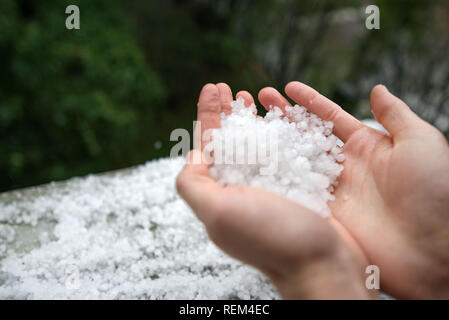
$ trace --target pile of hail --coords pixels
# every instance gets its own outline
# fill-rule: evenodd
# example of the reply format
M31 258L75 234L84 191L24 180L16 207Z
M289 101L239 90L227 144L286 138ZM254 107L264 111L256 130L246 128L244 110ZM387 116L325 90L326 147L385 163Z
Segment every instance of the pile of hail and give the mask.
M324 121L301 106L286 106L283 112L279 107L274 107L263 117L258 116L254 104L249 107L245 107L243 99L239 99L231 103L232 113L228 115L221 113L221 127L212 131L212 139L205 147L206 153L213 155L213 164L210 169L212 177L222 185L243 185L260 187L287 197L316 212L325 217L331 214L327 202L334 199L332 193L337 183L337 179L343 169L341 162L345 159L341 148L342 142L332 133L333 123L328 121Z

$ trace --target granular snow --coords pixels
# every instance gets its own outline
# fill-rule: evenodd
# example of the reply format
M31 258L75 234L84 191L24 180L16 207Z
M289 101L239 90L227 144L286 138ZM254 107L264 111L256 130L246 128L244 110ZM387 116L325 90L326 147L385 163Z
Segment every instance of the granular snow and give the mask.
M278 298L278 294L264 276L254 269L239 262L222 253L208 238L203 226L176 192L174 182L185 161L181 158L157 160L136 168L127 173L117 173L112 176L94 176L72 180L63 185L58 184L48 187L49 191L41 195L20 197L20 191L16 191L18 199L8 204L5 195L0 195L0 299L271 299Z
M338 144L338 138L332 134L333 122L324 121L301 106L285 107L286 117L278 107L273 107L263 118L255 114L256 106L245 107L243 99L231 102L232 111L230 115L221 114L221 127L212 131L212 140L205 147L206 152L210 152L213 156L214 163L210 170L213 178L223 185L244 185L261 187L284 196L299 203L324 216L331 215L327 202L334 199L332 192L343 167L339 162L343 161L344 157Z

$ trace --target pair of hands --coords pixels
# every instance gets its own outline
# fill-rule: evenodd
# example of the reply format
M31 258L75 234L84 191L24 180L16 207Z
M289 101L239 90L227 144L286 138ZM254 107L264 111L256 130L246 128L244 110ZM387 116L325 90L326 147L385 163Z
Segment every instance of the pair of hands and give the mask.
M177 190L205 225L212 240L227 253L258 268L272 280L284 298L353 298L366 299L376 297L377 292L365 288L365 268L372 264L379 267L382 290L398 298L449 298L449 146L444 136L435 128L421 119L403 102L381 85L374 87L370 99L372 110L376 118L388 131L388 135L364 125L333 102L301 82L290 82L285 88L286 95L323 119L334 122L334 134L344 142L343 151L345 155L344 168L334 193L336 200L329 203L332 213L331 217L324 219L306 208L283 197L258 188L241 186L221 187L210 177L207 165L189 161L177 178ZM230 101L234 100L232 92L227 84L206 84L201 91L198 106L198 119L202 124L202 131L220 126L220 112L231 113ZM263 88L257 98L267 110L273 105L282 107L291 104L274 88ZM235 96L243 98L248 106L255 101L247 91L241 91ZM202 150L191 150L189 157L197 157Z

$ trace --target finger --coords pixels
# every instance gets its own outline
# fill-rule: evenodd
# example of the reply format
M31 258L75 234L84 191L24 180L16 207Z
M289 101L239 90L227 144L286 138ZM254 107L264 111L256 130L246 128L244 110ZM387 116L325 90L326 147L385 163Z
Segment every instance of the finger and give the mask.
M261 104L268 110L269 110L274 107L279 107L284 113L285 109L285 106L291 106L291 105L288 100L283 97L277 90L271 87L266 87L259 91L258 98Z
M394 139L404 134L414 131L422 124L422 120L401 100L389 92L385 86L381 85L377 85L372 89L370 97L370 103L376 120L384 126L392 136Z
M191 150L188 155L186 165L178 176L176 182L176 187L179 194L187 203L197 215L200 220L206 223L208 218L208 213L211 213L215 207L214 202L220 196L222 188L211 177L207 165L201 161L201 151L197 150Z
M243 98L244 102L246 107L249 107L250 105L255 103L253 98L251 94L247 91L239 91L236 95L236 99L241 98Z
M210 141L210 136L203 134L207 129L209 133L211 131L208 129L220 128L220 119L221 107L220 96L219 91L216 85L212 84L206 84L202 89L200 95L198 104L197 117L198 122L195 131L194 136L195 134L194 143L196 149L202 150L206 144Z
M334 134L344 142L357 130L363 127L363 124L344 110L334 102L322 95L312 88L300 82L295 81L287 84L285 88L286 94L293 100L300 105L306 107L310 112L315 114L324 120L334 122Z
M224 112L227 114L230 114L232 110L230 104L233 100L233 97L231 89L226 83L219 83L216 85L219 91L222 110Z

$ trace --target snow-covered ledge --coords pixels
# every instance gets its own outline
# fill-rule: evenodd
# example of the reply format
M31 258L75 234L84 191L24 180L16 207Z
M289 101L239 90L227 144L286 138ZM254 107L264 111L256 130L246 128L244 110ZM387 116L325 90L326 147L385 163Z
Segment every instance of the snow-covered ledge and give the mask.
M208 238L203 226L175 191L174 181L184 162L181 158L167 159L150 162L144 165L126 170L102 175L95 175L8 193L0 194L0 299L185 299L273 299L279 296L266 279L259 272L223 254Z

